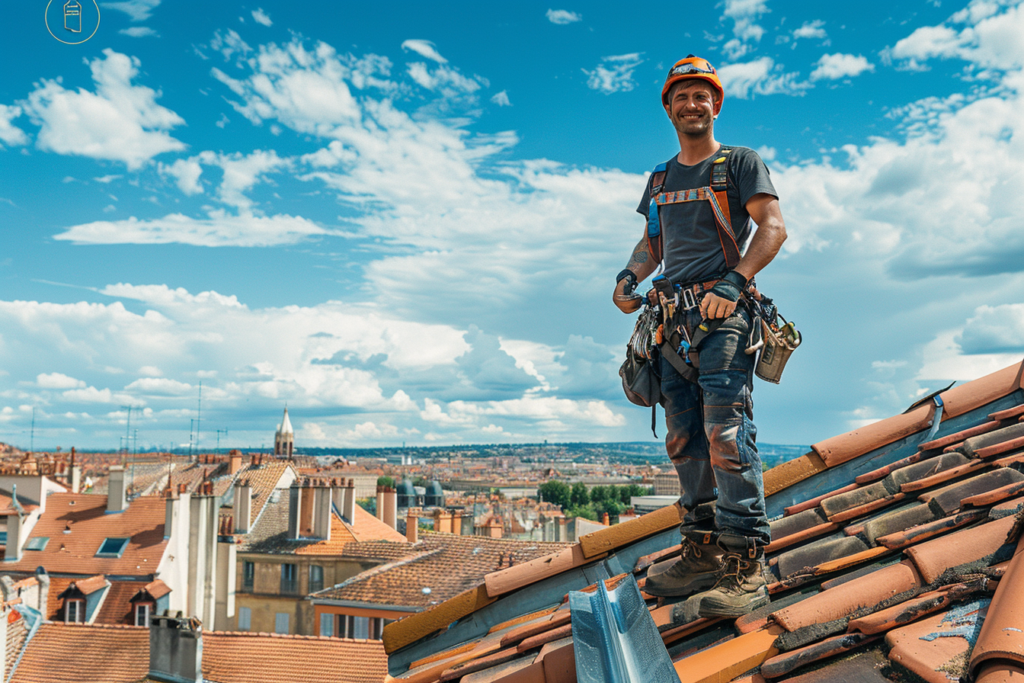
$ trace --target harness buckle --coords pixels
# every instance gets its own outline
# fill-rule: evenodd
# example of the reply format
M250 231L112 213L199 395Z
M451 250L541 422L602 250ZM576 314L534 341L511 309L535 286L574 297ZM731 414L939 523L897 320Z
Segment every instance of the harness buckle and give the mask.
M682 297L682 308L689 310L698 306L698 302L692 288L687 287L682 289L681 293Z

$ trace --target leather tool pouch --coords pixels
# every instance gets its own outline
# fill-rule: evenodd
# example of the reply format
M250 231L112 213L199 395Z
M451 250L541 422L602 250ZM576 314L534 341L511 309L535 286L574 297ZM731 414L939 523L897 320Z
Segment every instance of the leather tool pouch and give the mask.
M786 321L777 312L769 302L771 316L764 315L766 307L762 306L762 317L759 318L763 335L763 346L760 350L760 356L755 367L755 375L764 380L776 384L780 383L783 371L792 354L801 343L802 337L793 324ZM777 322L780 317L784 324L780 327Z
M648 306L641 312L626 350L626 358L619 370L625 395L630 402L643 407L652 407L660 403L661 395L660 361L654 337L659 323L656 307Z

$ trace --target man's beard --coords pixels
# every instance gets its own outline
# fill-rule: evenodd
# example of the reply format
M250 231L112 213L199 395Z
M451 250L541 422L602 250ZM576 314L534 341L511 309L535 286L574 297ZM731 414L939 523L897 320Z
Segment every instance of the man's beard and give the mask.
M709 115L703 115L698 120L686 119L681 117L672 119L674 126L679 133L688 137L699 138L705 137L709 135L713 124L713 118Z

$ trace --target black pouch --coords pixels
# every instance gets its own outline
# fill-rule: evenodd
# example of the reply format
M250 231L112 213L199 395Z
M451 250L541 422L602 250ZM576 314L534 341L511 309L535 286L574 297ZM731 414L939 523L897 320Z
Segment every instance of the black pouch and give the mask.
M644 407L653 407L661 401L661 381L659 369L659 359L657 355L652 358L647 358L636 355L631 348L627 345L626 359L619 370L624 392L628 400L636 405Z

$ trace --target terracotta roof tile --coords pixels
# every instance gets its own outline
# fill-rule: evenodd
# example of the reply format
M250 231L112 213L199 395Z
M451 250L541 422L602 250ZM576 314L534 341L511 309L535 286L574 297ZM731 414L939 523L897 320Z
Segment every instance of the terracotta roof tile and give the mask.
M989 660L1006 660L1016 666L1018 674L1024 674L1024 539L1017 544L1015 555L996 589L986 620L981 629L970 660L971 672L977 672L980 665Z
M946 571L962 565L970 564L994 555L999 551L1013 522L1013 518L1005 518L977 526L964 529L908 548L905 552L920 572L925 584L930 584L935 581Z
M155 573L167 544L164 538L165 502L162 497L148 496L137 498L122 513L106 514L107 496L94 494L55 493L48 496L46 510L34 527L30 538L48 537L49 541L43 551L24 550L21 561L5 563L4 570L10 572L34 572L38 566L44 566L48 572L57 574L141 576ZM120 557L95 557L105 539L128 537L130 541Z
M990 602L987 598L959 606L952 610L935 615L891 631L886 635L886 641L892 648L889 654L890 659L909 669L929 683L949 683L967 672L966 657L974 643L978 626L985 617Z
M298 672L302 681L310 683L336 683L341 680L353 683L380 683L386 674L386 658L380 641L248 633L244 632L203 632L203 678L211 683L276 683L297 679Z
M137 683L149 674L149 630L142 627L85 625L44 622L27 646L10 683L65 683L69 681L80 681L84 683Z
M16 615L13 621L8 622L7 629L5 659L5 664L4 671L9 673L21 652L24 645L28 631L27 626L25 621L17 611L12 611L12 615Z
M98 624L121 625L129 625L134 624L130 599L146 584L140 581L131 582L127 581L113 581L94 622Z

